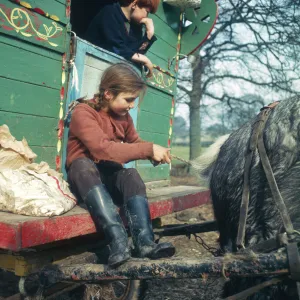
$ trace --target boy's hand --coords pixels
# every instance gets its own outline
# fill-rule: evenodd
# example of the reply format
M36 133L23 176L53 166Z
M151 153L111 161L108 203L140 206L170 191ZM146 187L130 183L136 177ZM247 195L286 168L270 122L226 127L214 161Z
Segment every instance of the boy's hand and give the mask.
M153 73L153 65L151 61L146 57L144 64L144 66L150 71L147 73L147 77L152 77Z
M132 61L139 63L145 66L149 71L149 74L148 72L147 77L151 77L153 74L153 65L149 58L146 56L142 54L135 53L132 57Z
M163 163L161 164L168 163L168 165L171 161L170 148L166 148L156 144L153 144L153 155L152 160L156 161L154 162Z
M143 18L140 22L140 23L145 24L146 28L146 31L147 37L150 41L151 40L154 34L154 27L153 20L149 18Z

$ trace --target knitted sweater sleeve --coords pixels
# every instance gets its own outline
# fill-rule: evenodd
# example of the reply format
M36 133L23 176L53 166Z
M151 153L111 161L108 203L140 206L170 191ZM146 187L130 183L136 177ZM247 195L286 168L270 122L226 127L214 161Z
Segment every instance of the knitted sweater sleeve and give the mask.
M146 159L153 156L153 144L148 142L144 143L135 143L131 144L127 143L120 143L110 140L99 122L99 117L97 120L97 112L93 109L86 105L79 105L74 111L72 115L72 120L70 126L70 131L80 140L90 153L93 158L98 161L101 160L105 160L114 161L122 164L131 161L141 159Z

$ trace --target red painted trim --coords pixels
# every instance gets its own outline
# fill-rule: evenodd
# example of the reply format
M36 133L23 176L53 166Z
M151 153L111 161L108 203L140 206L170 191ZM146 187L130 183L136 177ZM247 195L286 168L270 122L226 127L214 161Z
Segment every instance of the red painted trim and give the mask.
M60 155L56 155L55 159L56 167L56 171L59 171L60 169L61 163L61 159Z
M198 46L193 49L192 51L187 54L187 56L191 55L193 53L202 46L202 44L206 41L214 27L216 23L216 21L218 17L218 6L216 2L217 14L216 12L216 17L212 26L205 38L200 42ZM178 59L180 59L180 60L185 58L186 57L182 57Z
M71 216L62 216L58 217L26 222L22 224L22 237L21 242L22 248L27 248L31 247L68 239L88 234L95 233L96 231L94 224L88 212L87 213Z
M38 8L33 8L32 10L36 12L41 15L46 16L46 14L42 9Z
M20 247L19 243L21 242L21 227L18 223L18 225L14 225L2 223L0 221L0 249L8 249L13 251L17 251L21 248Z
M71 10L71 8L69 4L67 7L66 5L66 17L69 18L70 18Z
M61 87L60 93L60 97L61 101L63 101L65 92L65 88L63 87Z
M67 55L65 52L62 57L63 61L62 59L63 65L64 66L66 64L67 60ZM64 67L63 68L64 70Z
M1 27L6 30L9 31L13 31L14 29L14 28L4 25L1 26Z
M180 211L190 208L198 206L209 203L210 201L210 191L204 191L202 192L196 193L170 199L162 201L152 202L150 204L150 209L151 217L152 219Z
M64 130L64 121L62 118L60 121L59 119L58 128L58 139L62 139L63 134Z
M35 7L27 8L29 7L23 6L20 2L22 1L18 0L10 0L10 2L15 3L22 7L23 8L27 9L29 11L33 11L49 19L53 19L51 18L51 14L48 13L43 11L41 8ZM59 19L58 22L60 21ZM30 4L29 2L28 4Z
M0 222L0 249L5 249L15 251L19 251L23 249L73 238L94 233L96 232L94 224L88 212L80 214L65 216L65 215L52 218L43 218L24 222L17 225L12 225ZM210 200L210 191L204 191L175 198L158 201L150 202L150 211L152 219L173 213L179 211L208 203Z

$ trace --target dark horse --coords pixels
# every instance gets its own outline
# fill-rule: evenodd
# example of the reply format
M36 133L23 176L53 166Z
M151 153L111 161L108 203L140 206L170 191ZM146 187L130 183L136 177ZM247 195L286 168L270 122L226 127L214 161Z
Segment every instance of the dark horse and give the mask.
M210 187L215 216L218 224L220 235L220 246L224 251L235 252L238 227L240 206L242 197L245 159L255 118L231 134L221 147L218 155L208 170L210 174ZM263 134L265 147L280 191L287 207L289 214L295 229L300 230L300 97L282 101L273 109L267 121ZM272 196L257 149L252 159L250 175L250 193L249 208L245 236L245 246L248 247L270 238L275 237L277 233L281 232L283 223ZM266 288L250 298L252 299L298 299L293 291L295 283L288 283ZM258 283L259 279L232 279L225 287L224 296L232 295Z

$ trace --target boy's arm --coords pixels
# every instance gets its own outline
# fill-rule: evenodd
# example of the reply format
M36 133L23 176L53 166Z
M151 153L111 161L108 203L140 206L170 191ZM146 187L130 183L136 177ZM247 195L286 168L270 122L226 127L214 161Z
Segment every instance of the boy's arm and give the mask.
M150 60L146 56L141 54L146 52L156 39L155 35L149 40L147 36L147 31L144 36L140 35L140 41L135 45L134 49L128 46L125 38L128 33L123 20L120 20L118 15L113 7L109 6L104 9L101 12L97 17L97 18L90 27L87 33L87 39L91 42L98 46L106 48L115 53L125 58L126 59L146 66L150 71L148 76L152 75L153 66ZM141 25L136 28L140 28Z
M150 18L143 18L140 22L140 24L144 24L146 27L146 35L149 40L151 40L154 35L154 27L153 20Z
M129 60L133 57L137 50L141 54L145 54L147 51L157 39L154 33L154 27L152 19L148 18L143 18L139 26L145 25L146 29L144 36L141 36L141 40L137 45L135 50L134 50L126 45L124 38L128 33L126 32L125 25L118 19L117 15L115 15L113 10L110 12L108 8L107 11L103 11L103 13L98 20L99 31L99 39L103 38L110 44L110 48L112 48L116 54L118 54Z
M139 51L139 53L144 54L145 54L152 45L157 39L155 35L154 34L154 27L153 20L150 18L143 18L140 23L140 24L144 24L146 28L146 31L144 36L140 44Z
M147 52L152 45L157 39L155 35L154 34L150 40L147 36L147 34L145 34L143 38L142 39L142 40L138 49L139 49L139 53L144 54Z
M107 43L110 49L115 53L127 59L127 60L131 60L132 56L136 53L125 43L124 37L126 33L125 25L120 22L117 17L113 12L111 13L104 11L103 16L101 15L98 20L97 24L98 28L98 34L99 42L102 38ZM101 43L99 43L99 44L101 48Z
M153 65L149 58L142 54L136 53L132 56L131 60L134 62L136 62L148 68L149 72L147 75L147 77L151 77L153 72Z
M121 30L117 30L120 26L117 19L113 16L111 16L111 23L108 27L105 22L105 18L101 19L99 25L102 33L98 35L100 39L102 34L102 38L109 42L109 45L113 52L123 57L128 60L144 65L149 69L149 74L146 76L152 76L153 70L153 65L149 58L144 55L140 53L145 53L150 47L156 39L154 35L151 40L144 50L139 50L140 54L138 53L126 45ZM142 40L140 48L143 48L143 43L145 36Z

